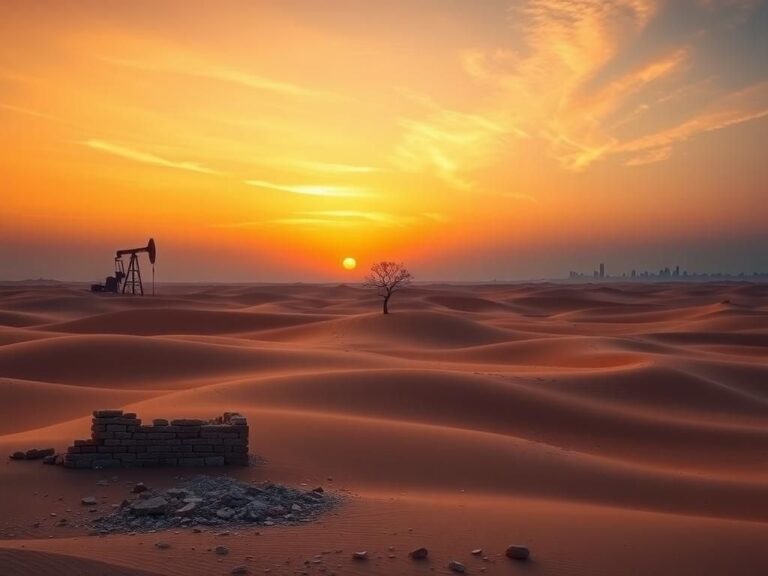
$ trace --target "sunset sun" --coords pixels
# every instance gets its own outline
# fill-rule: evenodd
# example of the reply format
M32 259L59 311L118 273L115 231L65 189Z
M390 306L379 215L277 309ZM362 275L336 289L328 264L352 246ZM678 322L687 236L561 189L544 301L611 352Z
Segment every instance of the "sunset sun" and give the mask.
M343 259L342 264L343 268L347 270L354 270L357 266L357 261L352 257L347 257Z

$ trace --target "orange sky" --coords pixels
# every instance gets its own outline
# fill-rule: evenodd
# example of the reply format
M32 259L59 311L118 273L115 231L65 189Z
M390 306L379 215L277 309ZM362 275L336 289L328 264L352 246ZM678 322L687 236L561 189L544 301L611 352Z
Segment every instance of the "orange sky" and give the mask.
M3 178L0 220L0 278L50 277L93 280L109 273L114 249L144 244L151 234L159 244L158 268L165 280L357 280L361 273L342 270L341 258L354 255L364 269L375 259L404 259L421 279L499 279L561 275L606 259L614 270L671 265L714 270L768 269L764 208L768 171L762 150L768 131L767 2L751 1L658 0L477 2L453 0L358 2L41 1L5 0L0 7L0 168Z

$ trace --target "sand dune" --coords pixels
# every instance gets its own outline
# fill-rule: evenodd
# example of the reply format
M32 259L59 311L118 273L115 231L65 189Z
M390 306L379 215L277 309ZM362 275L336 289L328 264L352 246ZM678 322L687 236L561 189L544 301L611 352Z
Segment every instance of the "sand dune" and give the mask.
M265 372L281 369L292 371L315 370L353 366L360 363L352 356L334 351L250 349L161 338L114 335L91 335L87 336L67 336L7 345L0 349L0 373L10 377L86 386L95 385L108 388L116 387L132 389L161 388L187 388L192 384L246 373Z
M103 406L127 407L145 417L207 417L231 408L245 412L251 423L251 448L266 460L259 466L228 471L246 479L325 485L350 490L346 505L318 523L229 536L230 555L222 559L207 551L217 541L185 530L161 536L173 545L167 552L155 549L153 535L90 538L74 528L55 527L49 513L77 514L79 498L94 491L99 471L74 472L31 462L0 464L0 574L45 574L194 575L227 574L235 564L248 563L255 573L292 574L316 554L343 548L332 564L336 574L447 573L446 560L457 556L474 573L566 575L663 574L759 575L768 570L763 551L768 503L768 286L727 283L700 285L418 285L395 296L389 317L379 314L380 299L360 287L301 285L160 286L155 299L91 295L81 286L0 286L0 452L44 444L61 448L87 433L90 409ZM107 506L126 497L123 481L170 485L178 470L120 470L118 482L99 489ZM512 540L531 544L535 560L524 568L496 555ZM424 544L433 551L434 561L419 567L405 557L407 549ZM375 556L364 568L349 559L351 549L369 548ZM477 546L489 549L495 562L482 564L468 552Z
M358 348L383 347L408 345L426 348L454 348L503 341L509 336L502 330L487 326L471 319L459 317L449 313L429 311L411 311L406 314L391 314L386 316L376 312L355 315L312 325L260 333L256 336L260 338L299 342L318 342L327 343L335 341Z
M49 383L0 377L0 398L14 400L0 403L0 435L33 430L82 416L84 404L123 405L136 402L147 397L147 392L132 389L122 390L107 388L71 386Z
M141 310L125 310L107 313L40 327L49 331L88 334L119 334L142 335L184 334L225 334L309 324L331 318L326 316L303 314L284 314L230 311L182 309L143 309Z

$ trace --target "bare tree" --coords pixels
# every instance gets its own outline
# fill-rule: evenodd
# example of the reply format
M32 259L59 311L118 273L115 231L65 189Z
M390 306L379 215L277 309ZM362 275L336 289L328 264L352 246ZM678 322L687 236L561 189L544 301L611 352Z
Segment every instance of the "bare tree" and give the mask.
M405 269L404 265L401 263L383 261L373 264L369 273L365 279L364 286L376 289L379 296L383 298L383 314L389 314L388 303L392 294L408 285L412 281L413 277L409 271Z

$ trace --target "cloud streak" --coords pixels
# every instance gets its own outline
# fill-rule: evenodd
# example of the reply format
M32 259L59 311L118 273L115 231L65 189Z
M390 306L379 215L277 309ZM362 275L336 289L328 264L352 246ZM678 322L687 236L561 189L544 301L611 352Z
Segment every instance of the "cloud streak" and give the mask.
M566 170L581 171L602 160L617 158L626 165L638 166L670 159L675 147L703 133L762 118L768 97L760 85L748 89L749 97L739 92L721 95L703 112L682 108L672 95L695 92L694 97L701 97L712 87L690 78L696 74L693 50L678 40L678 45L638 53L637 43L653 20L663 12L664 4L659 0L617 0L613 2L598 0L529 0L511 9L510 15L524 47L518 50L464 50L459 55L464 71L479 85L495 92L496 97L482 113L503 117L503 110L516 111L516 121L511 123L528 135L546 143L550 154ZM642 136L647 118L655 131ZM714 3L707 3L707 10L718 10ZM745 2L740 4L746 11L753 3ZM499 123L508 130L510 123L503 120ZM689 116L681 120L674 119L678 115ZM507 131L511 138L520 134Z
M0 109L15 113L52 121L60 121L53 116L34 110L28 108L2 103L0 103Z
M355 197L370 196L371 194L366 188L345 186L306 184L294 185L281 184L260 180L252 180L244 180L245 184L250 186L294 194L312 196L347 197Z
M157 166L211 175L220 175L224 173L206 167L195 162L170 160L150 153L136 150L112 143L101 140L88 140L80 143L85 146L98 151L103 152L125 159L141 163Z
M155 60L137 60L106 56L99 57L102 61L126 68L150 72L161 72L179 74L234 84L244 87L290 97L332 100L343 99L340 95L320 90L309 88L293 83L276 80L260 75L209 63L191 55L172 52L167 50L159 54Z
M333 163L291 159L273 159L265 162L265 163L276 166L289 168L311 173L339 175L362 174L369 174L380 171L376 167L363 165L355 165L339 163Z
M429 111L426 119L418 120L407 118L400 119L399 124L402 129L402 135L390 159L397 168L410 172L431 172L444 182L457 189L469 190L473 188L473 183L466 177L465 173L488 165L494 160L505 135L512 131L509 126L479 114L465 113L441 107L425 99L421 100Z

